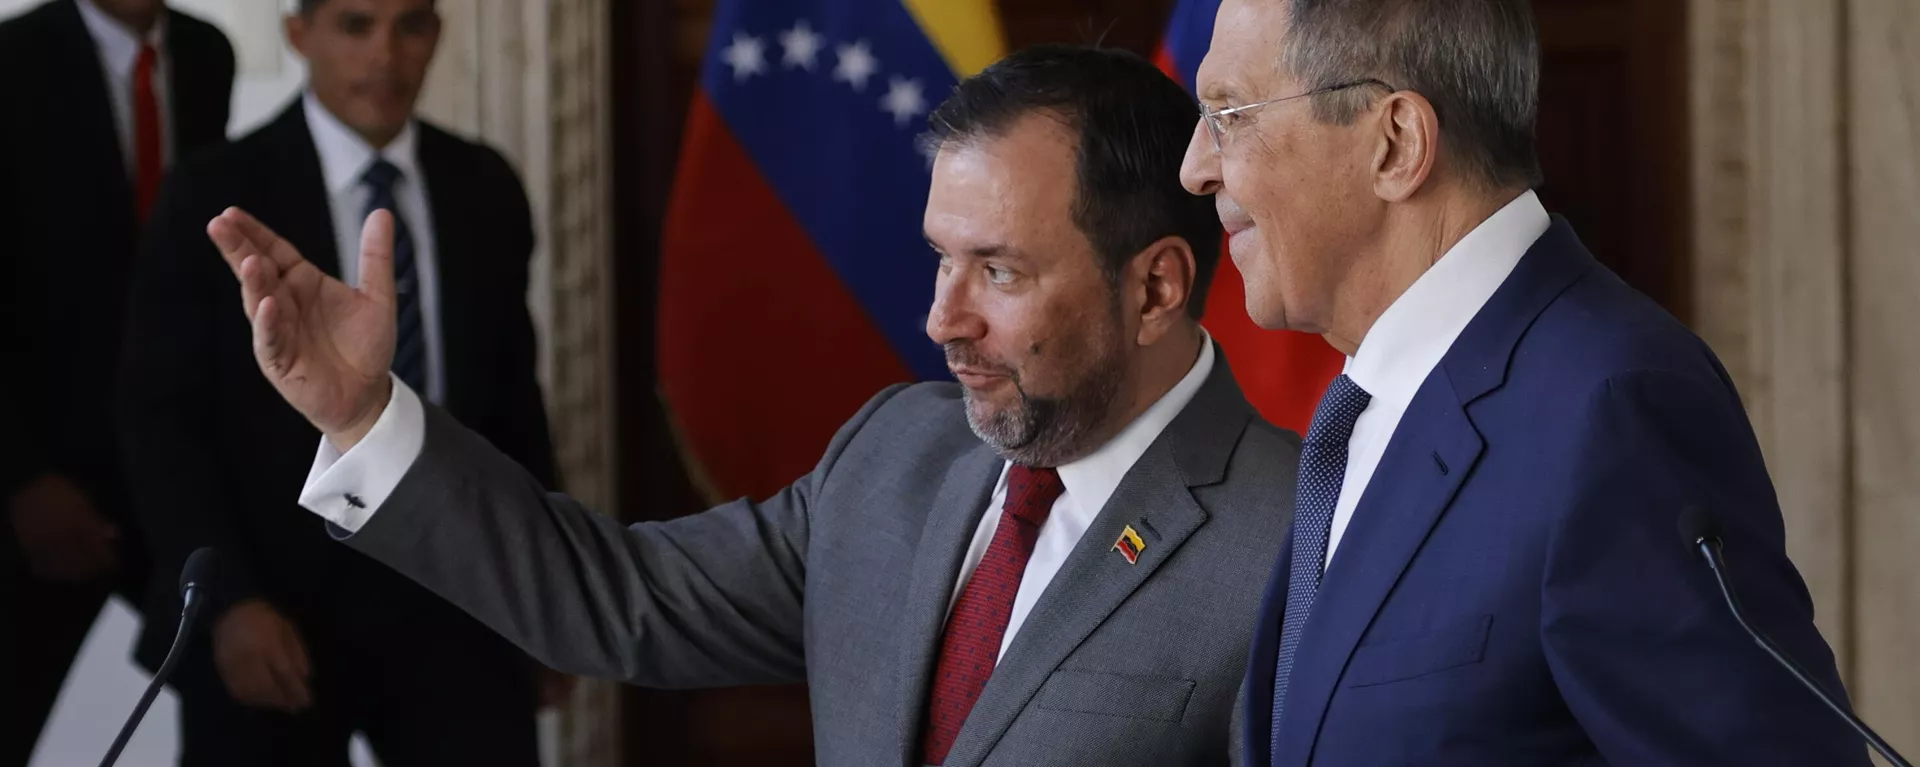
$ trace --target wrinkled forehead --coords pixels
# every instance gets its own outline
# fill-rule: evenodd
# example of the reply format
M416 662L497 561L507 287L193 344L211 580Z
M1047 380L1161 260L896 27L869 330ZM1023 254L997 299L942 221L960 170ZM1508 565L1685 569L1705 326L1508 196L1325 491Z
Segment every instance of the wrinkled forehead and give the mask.
M1292 81L1283 64L1289 19L1288 0L1227 0L1220 6L1208 52L1196 72L1196 95L1203 101L1216 104L1229 102L1240 103L1284 95L1273 91Z

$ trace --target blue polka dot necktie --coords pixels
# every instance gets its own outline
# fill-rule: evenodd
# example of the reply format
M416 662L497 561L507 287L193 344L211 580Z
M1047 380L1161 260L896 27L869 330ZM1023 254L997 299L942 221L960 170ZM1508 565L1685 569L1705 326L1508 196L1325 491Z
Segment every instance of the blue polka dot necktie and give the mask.
M1301 449L1291 533L1291 558L1286 603L1275 670L1270 751L1275 766L1280 767L1278 746L1291 669L1323 572L1332 521L1346 472L1349 442L1357 420L1372 397L1345 374L1333 379L1318 406Z
M396 343L391 370L417 394L427 395L427 373L426 348L419 283L414 245L407 222L400 214L394 195L394 186L402 177L401 169L384 159L376 158L365 172L363 179L370 191L366 215L377 209L386 209L392 214L394 223L393 274L396 291Z

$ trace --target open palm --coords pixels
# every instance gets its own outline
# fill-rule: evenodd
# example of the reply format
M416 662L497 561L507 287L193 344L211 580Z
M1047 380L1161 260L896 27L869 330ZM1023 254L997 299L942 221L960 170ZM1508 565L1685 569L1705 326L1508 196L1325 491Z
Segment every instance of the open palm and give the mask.
M388 372L394 354L396 321L392 263L393 219L385 210L368 216L362 235L358 290L319 270L282 237L244 211L232 207L210 222L207 231L241 282L244 309L251 322L254 354L263 372L281 395L315 426L334 440L346 434L348 445L358 441L384 408L390 392Z

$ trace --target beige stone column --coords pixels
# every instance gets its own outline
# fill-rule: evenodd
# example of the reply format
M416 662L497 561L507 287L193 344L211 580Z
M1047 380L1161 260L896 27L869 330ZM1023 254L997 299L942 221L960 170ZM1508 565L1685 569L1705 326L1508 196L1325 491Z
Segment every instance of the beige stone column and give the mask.
M1845 7L1847 37L1846 142L1848 149L1848 184L1842 193L1848 208L1850 377L1853 499L1852 559L1854 676L1849 680L1857 704L1884 737L1911 756L1920 753L1920 4L1912 0L1848 0Z
M611 245L609 111L608 0L440 0L444 36L423 98L422 111L437 121L498 148L519 171L534 211L538 241L530 275L529 301L541 351L541 372L564 491L596 510L613 514L612 431L610 308L607 260ZM613 767L619 758L617 686L584 679L565 706L541 722L545 763L565 767Z
M1813 591L1820 628L1837 651L1856 707L1888 740L1910 752L1920 749L1920 485L1920 232L1920 4L1910 0L1690 0L1695 242L1695 326L1724 359L1741 389L1763 445L1786 518L1790 553Z
M1832 0L1692 0L1690 23L1695 236L1694 326L1722 358L1738 385L1768 460L1787 525L1790 554L1813 594L1819 626L1846 663L1850 632L1846 386L1845 245L1842 175L1839 8Z

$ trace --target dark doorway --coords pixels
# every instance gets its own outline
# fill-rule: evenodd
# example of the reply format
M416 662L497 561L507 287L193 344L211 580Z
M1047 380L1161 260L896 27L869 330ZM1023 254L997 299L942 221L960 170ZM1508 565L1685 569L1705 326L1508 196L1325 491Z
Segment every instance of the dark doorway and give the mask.
M1685 4L1666 0L1535 0L1544 53L1538 143L1548 183L1539 191L1549 210L1566 216L1605 264L1686 320L1689 233ZM656 251L685 109L693 89L714 0L668 0L661 2L613 2L612 6L615 245L614 266L621 509L629 521L669 518L701 510L702 504L686 479L656 396L653 364ZM629 689L623 701L627 765L804 765L812 760L805 690L785 687L683 692ZM1097 42L1151 55L1173 0L1001 0L1001 11L1012 46L1051 42Z

